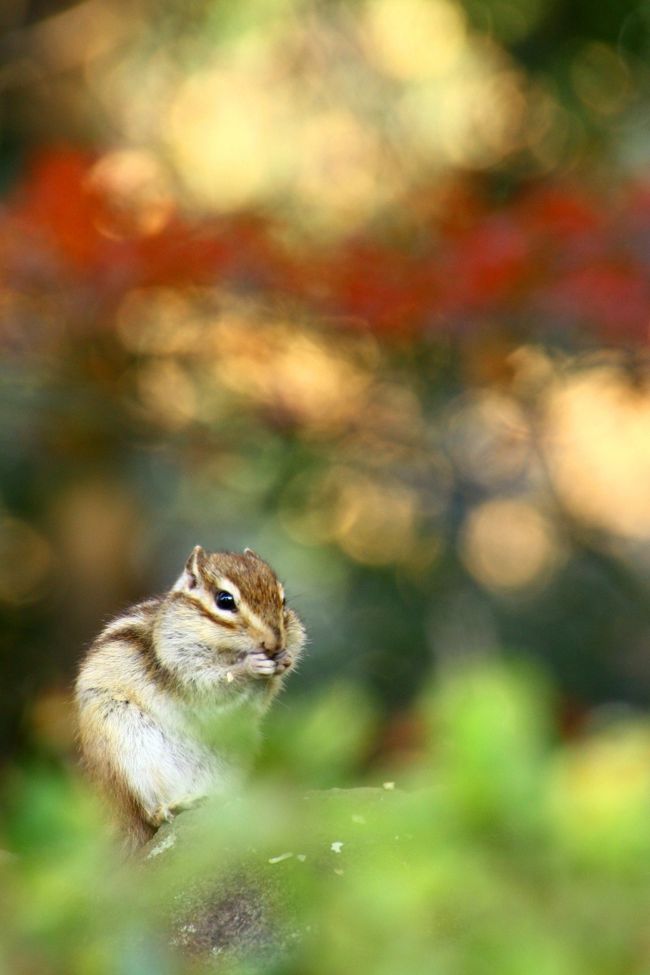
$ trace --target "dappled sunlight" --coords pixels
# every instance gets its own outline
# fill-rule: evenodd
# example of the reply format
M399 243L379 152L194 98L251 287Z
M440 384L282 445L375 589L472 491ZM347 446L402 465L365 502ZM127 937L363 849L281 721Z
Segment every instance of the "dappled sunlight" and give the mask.
M364 21L368 54L383 69L402 82L448 75L456 64L467 42L467 22L460 5L449 0L404 0L372 0L365 6Z
M100 225L100 230L109 236L126 237L160 233L174 213L175 203L169 180L166 176L157 157L149 151L140 149L115 150L102 156L91 168L87 177L88 186L103 195L112 212Z
M163 429L178 430L197 418L198 413L196 392L191 377L181 365L167 359L147 361L139 367L136 378L137 401L148 419Z
M479 583L492 590L505 593L539 585L548 579L560 561L560 551L552 526L535 505L523 500L499 499L482 504L470 514L461 537L461 555L466 566Z
M531 433L528 418L516 398L497 390L470 393L451 404L446 427L449 450L457 467L463 475L489 488L493 488L512 483L525 474L531 462Z
M278 162L269 156L278 147L291 144L293 133L291 128L292 106L286 105L287 95L275 86L273 92L269 91L267 78L252 80L246 70L230 71L215 67L189 77L175 94L169 107L168 126L159 134L169 145L170 157L193 202L203 207L226 210L249 205L273 188L273 178Z
M337 484L337 494L332 519L332 534L346 553L359 562L373 565L407 561L416 543L417 495L403 486L385 484L355 475L351 472L338 471L333 473Z
M574 516L607 531L648 541L650 537L650 389L646 378L636 379L613 366L597 366L582 370L552 386L545 400L546 420L544 447L554 483L562 499Z
M340 236L355 230L407 194L422 167L442 175L460 167L483 169L511 161L537 174L566 166L588 139L588 129L544 74L528 77L508 50L508 43L526 38L545 16L539 3L501 4L490 11L491 31L457 0L369 0L353 10L330 5L307 11L294 0L275 9L244 0L239 9L203 4L185 23L172 5L159 16L158 28L174 40L151 50L147 44L149 5L123 6L109 0L89 0L46 20L27 37L38 100L44 69L68 73L55 82L63 111L81 118L95 117L98 104L109 141L120 143L114 152L149 157L147 174L135 173L135 157L120 162L123 181L150 179L152 166L162 165L185 207L218 213L268 205L290 215L303 232ZM587 117L618 119L633 102L634 71L609 43L585 41L574 50L568 71L573 93ZM165 193L150 188L146 220L140 202L140 227L158 226L166 210Z
M324 336L304 334L295 324L240 318L236 314L219 317L208 329L206 345L213 352L212 368L215 379L236 394L265 408L270 416L296 423L307 433L332 435L353 423L367 406L373 374L368 368L374 357L372 343L348 339L334 345Z
M169 287L149 288L136 288L129 291L121 302L116 315L116 328L119 338L129 353L144 356L173 356L192 355L204 347L206 330L204 317L201 313L201 294L189 293Z

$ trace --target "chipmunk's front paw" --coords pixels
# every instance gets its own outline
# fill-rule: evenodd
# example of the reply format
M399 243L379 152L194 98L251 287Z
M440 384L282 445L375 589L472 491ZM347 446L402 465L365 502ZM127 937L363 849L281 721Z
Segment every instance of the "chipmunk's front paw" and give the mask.
M246 671L252 676L257 677L272 677L276 672L276 662L268 657L262 652L255 652L247 655L245 662Z
M294 657L287 651L283 651L274 659L275 669L275 674L280 675L284 673L294 665Z

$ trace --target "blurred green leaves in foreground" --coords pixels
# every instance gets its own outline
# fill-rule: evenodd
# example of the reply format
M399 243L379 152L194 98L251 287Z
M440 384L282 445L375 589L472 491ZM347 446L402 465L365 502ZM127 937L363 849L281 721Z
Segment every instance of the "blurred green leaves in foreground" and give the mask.
M316 791L322 786L352 784L352 766L365 752L373 723L372 709L352 687L329 690L326 697L270 714L260 763L246 795L183 814L174 840L163 838L157 855L135 865L122 865L98 824L98 811L80 783L67 772L33 771L14 774L2 823L0 972L4 973L66 973L84 975L139 975L212 971L288 973L498 973L502 975L631 975L649 971L650 843L650 726L646 720L615 718L569 745L555 742L551 730L551 691L539 673L490 661L451 670L424 692L418 704L419 748L397 769L374 766L350 788ZM184 891L205 885L222 897L232 883L263 893L265 934L258 952L239 954L207 941L205 954L184 954L183 937L200 923Z

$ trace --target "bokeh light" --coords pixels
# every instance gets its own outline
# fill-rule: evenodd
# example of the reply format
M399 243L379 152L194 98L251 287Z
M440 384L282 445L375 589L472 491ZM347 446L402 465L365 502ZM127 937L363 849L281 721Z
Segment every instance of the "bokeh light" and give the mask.
M558 558L558 548L549 523L533 504L519 500L500 499L484 503L471 513L464 531L461 546L463 560L474 577L483 585L498 592L522 589L539 583L550 574Z
M598 6L536 0L192 0L10 0L0 12L0 389L0 806L0 972L199 972L155 937L167 882L149 885L115 870L78 772L70 689L79 658L104 621L144 596L167 589L193 547L259 551L276 568L309 633L309 652L268 721L250 796L199 821L202 840L187 861L218 874L249 856L252 835L276 877L293 877L299 906L287 973L436 971L642 975L648 968L647 886L650 504L650 142L647 136L650 18L633 0L603 0Z

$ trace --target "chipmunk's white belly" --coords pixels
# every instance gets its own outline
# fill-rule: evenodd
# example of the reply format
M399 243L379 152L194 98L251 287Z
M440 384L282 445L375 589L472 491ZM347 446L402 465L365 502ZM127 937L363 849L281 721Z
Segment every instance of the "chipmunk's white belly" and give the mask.
M162 806L177 807L190 804L207 795L227 791L236 777L227 759L216 751L207 747L192 731L182 711L175 702L157 694L147 710L137 710L130 718L128 724L129 732L123 741L122 760L125 775L145 809L152 811Z

